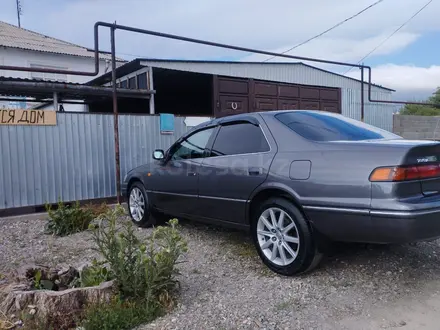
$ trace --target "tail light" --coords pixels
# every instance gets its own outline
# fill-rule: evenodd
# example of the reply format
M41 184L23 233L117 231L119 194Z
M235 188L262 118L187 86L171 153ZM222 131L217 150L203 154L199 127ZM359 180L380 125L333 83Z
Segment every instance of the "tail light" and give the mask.
M426 179L431 178L440 177L440 164L431 164L427 165L404 166L384 167L379 167L374 170L370 175L369 181L373 182L398 182L405 181Z

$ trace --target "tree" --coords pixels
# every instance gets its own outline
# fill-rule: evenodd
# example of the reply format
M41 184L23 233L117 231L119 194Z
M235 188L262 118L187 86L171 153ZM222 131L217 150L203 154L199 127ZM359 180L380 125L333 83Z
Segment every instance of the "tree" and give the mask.
M436 116L440 116L440 87L438 87L431 97L430 96L426 102L427 103L431 103L432 105L433 106L423 105L417 105L411 104L405 105L400 114L405 115L413 115Z

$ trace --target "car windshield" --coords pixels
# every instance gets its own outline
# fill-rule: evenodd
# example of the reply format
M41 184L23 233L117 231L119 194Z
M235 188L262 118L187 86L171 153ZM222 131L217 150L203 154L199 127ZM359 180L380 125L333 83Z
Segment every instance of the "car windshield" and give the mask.
M401 137L384 130L378 128L343 116L330 113L295 110L290 112L280 113L275 116L278 120L295 132L308 140L317 141L353 141L383 139L400 139Z

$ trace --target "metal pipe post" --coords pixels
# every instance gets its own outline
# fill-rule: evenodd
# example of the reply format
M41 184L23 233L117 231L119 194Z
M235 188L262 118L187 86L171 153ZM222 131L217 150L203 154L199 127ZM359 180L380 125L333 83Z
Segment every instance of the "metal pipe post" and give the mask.
M59 110L58 101L58 96L57 92L54 92L53 95L53 100L54 110L57 111Z
M364 70L363 66L360 68L361 72L361 121L364 122Z
M115 43L115 34L116 26L110 27L111 33L111 46L112 68L112 78L113 100L114 127L114 136L115 152L116 174L116 191L117 203L120 204L121 202L121 183L120 172L119 137L118 112L117 96L116 75L116 66Z
M149 67L148 72L148 84L147 88L151 91L154 87L153 67ZM155 114L155 99L153 94L151 94L149 102L150 112L151 115Z

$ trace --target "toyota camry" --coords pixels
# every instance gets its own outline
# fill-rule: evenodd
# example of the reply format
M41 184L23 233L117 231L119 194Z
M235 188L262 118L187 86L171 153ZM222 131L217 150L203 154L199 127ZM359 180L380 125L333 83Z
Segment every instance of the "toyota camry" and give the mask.
M389 244L434 239L440 237L440 144L435 141L410 141L391 133L341 115L326 112L302 110L283 110L234 115L209 121L192 129L181 137L167 150L154 150L152 162L133 169L126 175L122 187L133 222L142 227L156 225L159 221L172 217L179 217L250 230L258 253L262 260L271 270L284 275L294 275L313 269L319 262L325 250L324 241L338 241Z

